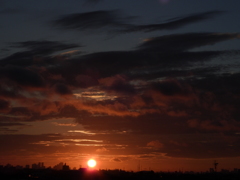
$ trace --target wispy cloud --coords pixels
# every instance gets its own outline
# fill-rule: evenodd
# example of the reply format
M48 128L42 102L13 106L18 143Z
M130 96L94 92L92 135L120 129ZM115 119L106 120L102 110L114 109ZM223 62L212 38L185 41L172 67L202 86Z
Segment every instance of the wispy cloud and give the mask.
M206 20L214 17L215 16L223 13L223 11L212 11L188 15L181 17L181 16L166 20L166 22L158 23L142 24L144 25L133 24L128 21L134 17L125 17L118 12L120 11L108 11L104 10L100 11L95 11L83 13L79 13L67 15L61 17L51 23L57 27L60 27L65 29L86 30L95 30L101 28L108 28L108 32L121 33L137 32L138 31L147 32L163 30L172 30L177 29L190 24Z
M174 18L166 20L166 22L161 23L157 23L142 25L134 25L131 27L124 30L124 32L133 32L140 31L147 32L163 30L172 30L180 28L187 25L205 20L209 19L219 14L224 13L221 11L208 11L210 12L197 13L192 15L188 15L181 17L181 16Z
M69 130L68 132L72 133L70 132L76 133L80 133L90 135L95 135L97 133L88 132L90 131L78 130Z
M77 124L69 123L63 123L53 122L54 125L59 126L68 126L73 127L77 126Z
M175 52L173 53L185 51L203 46L209 45L213 45L219 42L234 39L240 38L240 34L236 33L187 33L185 34L174 34L157 37L154 37L146 40L138 47L140 51L163 52Z
M13 44L12 47L22 48L26 48L30 51L27 52L34 54L32 55L48 55L58 51L60 51L75 48L80 46L76 44L69 44L56 41L50 41L44 40L46 41L32 41L18 42Z
M60 27L66 29L85 30L95 30L101 28L122 28L126 26L127 17L121 17L119 11L115 10L110 11L106 11L102 10L103 11L95 11L83 13L79 13L71 14L63 16L56 20L51 23L55 26Z

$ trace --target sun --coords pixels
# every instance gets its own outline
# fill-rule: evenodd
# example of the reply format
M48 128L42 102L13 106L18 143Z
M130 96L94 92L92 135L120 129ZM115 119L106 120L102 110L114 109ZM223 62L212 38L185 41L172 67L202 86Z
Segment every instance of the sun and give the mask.
M96 161L94 159L90 159L90 161L89 159L87 163L88 165L88 166L92 168L96 166Z

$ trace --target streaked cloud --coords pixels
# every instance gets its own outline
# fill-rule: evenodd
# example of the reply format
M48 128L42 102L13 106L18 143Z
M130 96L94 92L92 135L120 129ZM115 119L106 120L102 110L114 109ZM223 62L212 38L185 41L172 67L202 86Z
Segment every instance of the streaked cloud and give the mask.
M53 21L53 25L57 27L60 27L66 29L85 30L92 30L102 28L123 28L128 25L124 22L127 21L127 17L121 17L119 11L115 10L109 11L99 10L101 11L96 11L81 13L77 13L73 14L65 15Z
M141 51L162 52L180 52L185 51L203 46L209 45L213 45L219 42L239 38L239 34L237 33L188 33L184 34L174 34L168 35L152 38L146 40L139 46L139 50Z
M77 124L69 123L63 123L53 122L54 125L59 126L69 126L73 127L77 126Z
M223 13L223 11L212 11L188 15L181 17L181 16L169 19L162 23L156 23L140 25L134 25L128 21L134 17L125 17L118 12L120 11L109 11L103 10L101 11L95 11L83 13L78 13L66 15L54 20L52 24L57 27L60 27L65 29L80 30L90 30L95 31L100 28L108 28L108 32L115 33L125 33L142 31L143 32L147 32L165 30L172 30L177 29L190 24L206 20Z
M76 133L80 133L90 135L94 135L97 133L88 132L90 131L78 130L70 130L67 132L73 133L71 132Z
M147 32L163 30L172 30L180 28L190 24L206 20L211 18L219 14L224 13L221 11L210 11L208 12L198 13L190 15L182 16L177 17L166 20L166 22L161 23L157 23L141 25L134 25L131 27L127 28L122 32L135 32L140 31Z

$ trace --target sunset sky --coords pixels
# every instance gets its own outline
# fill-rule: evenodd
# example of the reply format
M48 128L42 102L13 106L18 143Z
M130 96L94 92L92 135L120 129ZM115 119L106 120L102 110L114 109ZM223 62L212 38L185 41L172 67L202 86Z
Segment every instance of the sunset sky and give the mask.
M218 170L240 168L240 17L240 0L38 0L0 0L0 145L0 164L23 165L44 162L46 166L53 166L61 162L65 162L73 168L86 167L88 159L92 158L97 161L97 168L104 169L146 170L165 171L186 170L205 171L213 167L214 159L219 162Z

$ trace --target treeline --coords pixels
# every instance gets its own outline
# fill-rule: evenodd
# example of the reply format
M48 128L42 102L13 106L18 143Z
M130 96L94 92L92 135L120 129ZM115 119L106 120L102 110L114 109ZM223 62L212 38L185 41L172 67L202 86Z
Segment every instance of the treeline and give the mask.
M203 173L169 172L164 172L144 171L134 172L119 170L91 170L83 168L76 170L65 170L43 169L5 169L1 168L0 171L0 179L3 180L44 180L204 180L231 180L240 179L240 171L232 172L217 172L211 173L207 172Z

